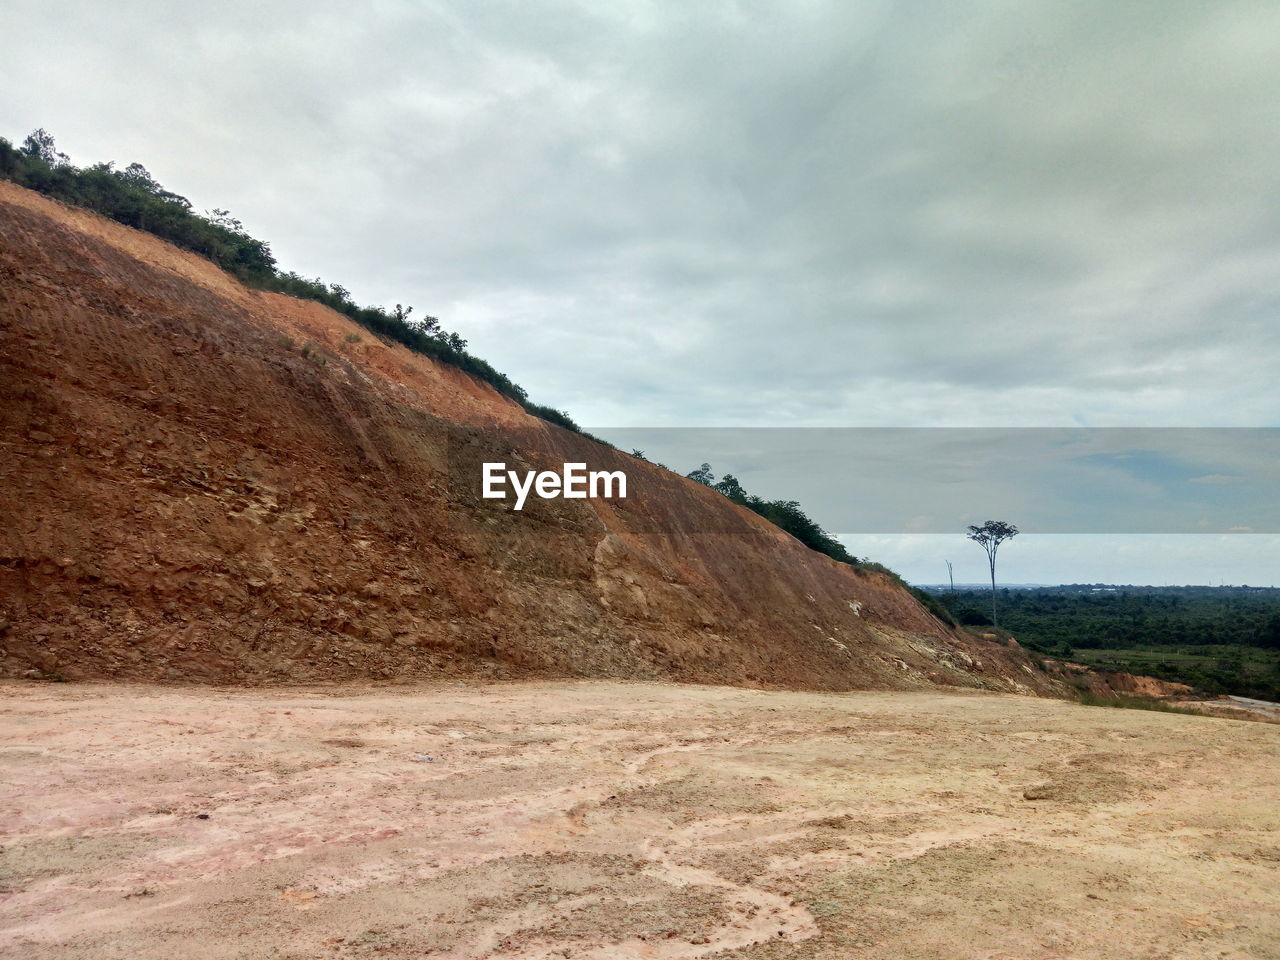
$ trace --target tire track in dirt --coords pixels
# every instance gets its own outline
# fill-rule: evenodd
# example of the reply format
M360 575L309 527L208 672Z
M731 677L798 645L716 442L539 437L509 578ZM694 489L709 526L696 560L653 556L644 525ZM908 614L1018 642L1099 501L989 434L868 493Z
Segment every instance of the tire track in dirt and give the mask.
M750 884L736 882L711 870L681 863L678 854L695 847L702 825L701 821L680 831L672 841L662 843L647 838L635 851L650 864L648 873L677 890L696 886L726 892L733 900L733 912L719 928L703 932L694 940L669 939L657 941L636 937L583 951L573 943L559 942L505 953L489 952L502 938L549 916L553 911L545 907L510 915L483 936L480 952L473 955L498 960L543 960L571 956L585 960L621 960L632 957L648 960L685 960L774 940L797 942L818 934L817 922L807 909L780 895ZM575 831L589 830L586 821L587 810L618 794L658 782L643 775L646 768L660 757L701 751L713 746L747 746L750 741L711 736L679 744L649 749L624 763L624 779L601 787L581 789L598 794L593 799L584 798L562 812ZM571 904L563 901L555 906L555 913L563 913Z
M686 960L730 953L839 960L852 956L1062 956L1071 943L1109 960L1155 955L1264 957L1280 938L1274 906L1280 833L1274 771L1279 748L1274 727L997 697L865 693L844 697L622 684L568 683L339 693L11 685L0 733L1 831L0 957L53 960L66 956L269 960L272 956L473 960Z

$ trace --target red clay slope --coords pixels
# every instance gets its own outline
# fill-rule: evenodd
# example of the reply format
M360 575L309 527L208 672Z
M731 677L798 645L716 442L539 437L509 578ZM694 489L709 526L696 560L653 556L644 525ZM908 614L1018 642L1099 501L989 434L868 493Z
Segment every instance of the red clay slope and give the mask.
M621 677L836 689L944 684L1048 692L1056 686L1014 649L962 640L944 628L891 580L834 563L706 488L530 417L482 382L372 336L321 305L247 289L207 262L147 235L0 182L0 671L4 674L247 682L422 678L465 675ZM624 501L532 501L521 514L474 496L479 463L487 458L544 466L570 459L629 473L631 497Z

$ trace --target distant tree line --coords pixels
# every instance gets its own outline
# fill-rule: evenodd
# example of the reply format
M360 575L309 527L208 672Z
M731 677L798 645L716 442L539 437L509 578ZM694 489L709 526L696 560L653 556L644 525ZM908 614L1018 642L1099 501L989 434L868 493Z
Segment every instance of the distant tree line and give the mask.
M1049 588L1004 589L1000 591L1001 625L1028 648L1056 657L1076 659L1097 666L1148 674L1190 684L1209 693L1225 692L1271 699L1280 698L1280 589L1249 587L1144 587L1083 584ZM938 591L935 596L961 624L980 627L991 625L985 590Z
M1005 589L1000 592L1003 626L1015 636L1051 649L1066 643L1074 648L1109 649L1189 644L1202 645L1245 645L1280 650L1280 590L1259 588L1199 587L1088 587L1078 588ZM991 624L980 590L963 590L954 592L939 592L938 596L962 624L981 625Z
M268 242L253 238L227 209L197 212L188 199L163 187L139 162L118 170L112 161L78 168L56 146L54 137L41 128L28 136L19 147L0 137L0 178L157 236L181 248L204 257L252 287L321 302L379 336L456 367L484 381L535 416L581 434L579 426L564 412L531 402L525 390L487 362L468 352L465 338L443 329L438 318L428 316L412 319L412 308L397 305L395 309L358 305L344 287L279 269Z

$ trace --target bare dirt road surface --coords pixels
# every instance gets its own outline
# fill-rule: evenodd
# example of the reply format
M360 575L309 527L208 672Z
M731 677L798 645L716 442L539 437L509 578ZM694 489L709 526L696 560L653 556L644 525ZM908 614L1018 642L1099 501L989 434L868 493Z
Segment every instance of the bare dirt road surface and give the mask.
M1280 726L1082 706L1051 700L961 693L805 694L684 686L584 682L475 686L246 690L39 684L5 684L0 719L0 956L29 958L689 958L1262 958L1280 957Z

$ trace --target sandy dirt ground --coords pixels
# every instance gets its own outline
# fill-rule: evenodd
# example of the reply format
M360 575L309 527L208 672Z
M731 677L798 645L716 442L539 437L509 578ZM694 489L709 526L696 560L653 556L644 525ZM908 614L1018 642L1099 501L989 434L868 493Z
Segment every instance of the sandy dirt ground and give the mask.
M583 682L414 687L239 690L18 683L4 685L0 733L0 956L17 958L688 958L1249 958L1280 958L1280 726L1096 707L1005 695L879 692L829 695L685 686Z

